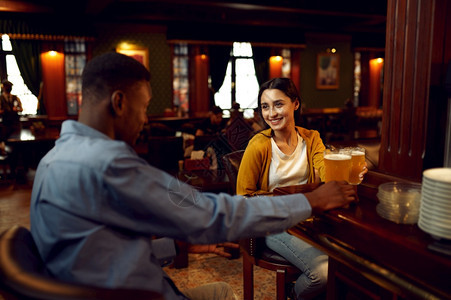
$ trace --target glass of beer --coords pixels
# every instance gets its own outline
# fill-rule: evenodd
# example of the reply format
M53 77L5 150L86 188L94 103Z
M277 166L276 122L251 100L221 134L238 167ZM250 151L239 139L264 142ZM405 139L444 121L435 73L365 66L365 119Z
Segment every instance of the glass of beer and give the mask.
M326 149L324 152L325 176L325 182L334 181L345 181L349 182L350 171L351 167L351 151L347 149Z
M357 185L361 183L361 181L359 177L359 174L364 171L362 170L364 169L366 160L365 159L365 148L361 147L352 147L348 149L351 151L351 169L348 182L353 185Z

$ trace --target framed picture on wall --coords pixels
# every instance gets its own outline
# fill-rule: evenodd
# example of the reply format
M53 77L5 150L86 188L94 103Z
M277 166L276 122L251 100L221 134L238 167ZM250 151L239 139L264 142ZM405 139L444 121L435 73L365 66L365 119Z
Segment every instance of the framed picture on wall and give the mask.
M325 90L338 89L339 87L339 54L327 53L319 53L317 56L317 70L316 85L317 89Z
M121 53L134 58L142 64L148 69L149 69L149 53L147 48L127 45L127 47L120 47L116 48L116 52Z

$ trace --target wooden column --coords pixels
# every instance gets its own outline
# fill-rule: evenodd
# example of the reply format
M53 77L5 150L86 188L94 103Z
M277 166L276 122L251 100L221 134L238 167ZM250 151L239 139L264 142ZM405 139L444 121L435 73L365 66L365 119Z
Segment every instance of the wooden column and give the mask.
M63 52L49 51L41 54L42 71L43 79L43 93L44 101L47 113L49 119L59 119L67 117L67 107L65 95L65 85L64 62L64 56Z
M383 120L379 167L383 171L406 178L421 179L426 148L428 120L429 95L431 80L431 71L433 52L442 48L445 42L446 35L439 37L434 33L443 32L443 28L434 25L441 23L444 16L437 16L437 12L446 8L446 0L388 0L384 83L383 106Z
M369 92L368 105L379 109L381 102L381 75L383 64L383 59L379 57L380 58L374 58L369 61Z
M206 50L196 45L191 48L190 54L190 61L193 62L190 68L190 94L189 107L190 115L195 115L199 113L204 113L210 110L209 103L210 105L210 92L208 86L209 62L208 56L205 54Z
M291 49L291 78L298 90L299 92L300 90L301 84L300 80L301 64L301 49Z
M269 74L270 72L269 77L270 79L275 78L281 77L282 75L282 66L283 60L282 56L278 56L271 56L269 62L269 70L270 68Z

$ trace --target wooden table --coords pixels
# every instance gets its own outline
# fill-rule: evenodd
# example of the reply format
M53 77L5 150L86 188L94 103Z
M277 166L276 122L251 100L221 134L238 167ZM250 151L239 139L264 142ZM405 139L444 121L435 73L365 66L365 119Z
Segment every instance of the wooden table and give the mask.
M31 143L43 141L55 141L59 136L59 130L55 128L46 128L42 131L36 132L33 131L28 128L22 128L21 130L13 133L8 137L7 142L8 144Z
M21 130L11 134L6 141L6 144L12 148L12 154L11 152L13 168L23 168L25 171L29 168L36 168L41 158L53 147L56 140L59 136L59 129L55 128L47 128L40 132L34 132L27 128L22 128Z
M289 230L290 233L314 245L328 254L329 260L328 299L394 299L400 297L408 299L451 299L451 256L432 250L438 243L428 234L422 231L417 225L397 224L379 216L376 211L377 201L375 197L377 190L375 186L367 186L363 184L357 188L360 201L346 209L338 209L313 217ZM285 189L279 189L278 194L300 192L292 187Z

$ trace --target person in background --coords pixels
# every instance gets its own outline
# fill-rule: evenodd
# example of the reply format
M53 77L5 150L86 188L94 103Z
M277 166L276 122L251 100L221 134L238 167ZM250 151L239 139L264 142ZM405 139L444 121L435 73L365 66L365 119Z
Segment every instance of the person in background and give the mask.
M226 127L228 127L237 119L239 119L244 120L244 116L239 103L235 102L233 102L232 107L230 110L230 117L227 123L226 122Z
M257 108L254 108L254 113L253 117L247 120L247 121L252 128L254 132L255 133L256 133L268 127L267 126L267 125L262 118L259 111L259 110L258 106Z
M0 113L4 127L5 131L3 139L7 139L13 132L19 131L21 127L20 124L20 117L19 113L23 111L22 104L19 98L15 95L11 94L13 84L9 80L4 80L2 83L0 99Z
M222 109L218 106L214 106L211 110L208 115L208 117L205 121L201 123L197 129L195 134L196 136L211 135L220 135L224 129L225 125L223 119L223 113Z
M220 156L222 152L226 152L229 146L222 143L223 139L221 137L224 133L226 124L223 118L223 110L218 106L213 106L211 110L208 114L208 118L198 125L195 134L193 148L194 151L205 151L205 157L209 159L210 163L210 169L215 170L221 167L221 163Z
M293 82L287 78L275 78L261 85L258 96L258 107L262 118L270 128L257 133L249 142L242 159L237 179L237 194L246 195L269 194L277 187L319 182L324 180L324 171L323 152L325 148L317 130L310 130L297 126L301 118L300 111L301 103L299 94ZM269 248L278 253L297 267L303 272L294 285L294 291L298 299L310 299L319 295L325 290L327 280L328 258L326 254L287 232L266 236L266 243Z
M31 232L41 257L48 271L58 279L111 288L147 289L161 293L167 300L176 299L236 299L230 285L223 283L214 283L183 291L179 290L161 267L161 253L168 255L175 252L174 239L196 244L214 244L283 231L314 214L339 207L343 207L356 200L356 195L352 186L344 182L330 182L309 193L248 199L244 197L225 194L202 193L168 174L150 165L136 154L132 147L148 119L146 112L152 96L149 71L133 58L114 52L95 57L87 63L82 74L82 92L83 100L78 120L67 120L63 122L59 138L53 147L39 163L33 184L30 209L30 222ZM165 237L165 246L153 243L152 236Z

